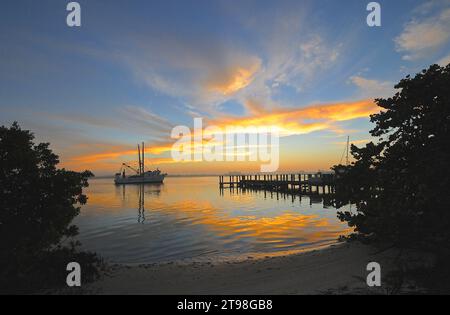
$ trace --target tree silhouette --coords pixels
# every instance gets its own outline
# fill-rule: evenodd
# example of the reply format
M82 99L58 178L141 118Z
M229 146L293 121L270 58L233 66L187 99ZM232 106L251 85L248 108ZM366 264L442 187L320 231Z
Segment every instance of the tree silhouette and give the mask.
M67 238L71 238L77 234L77 227L71 224L72 220L79 214L79 205L86 203L87 199L82 192L83 188L88 186L88 178L94 175L89 170L81 173L68 171L64 169L57 169L58 157L49 148L49 143L33 144L34 137L32 133L21 129L15 122L10 128L0 127L0 273L1 291L29 290L54 284L57 277L61 278L65 272L64 261L75 258L75 242L64 242ZM94 257L89 256L77 257L84 261ZM57 264L56 270L51 270L53 263ZM55 259L62 259L57 263Z
M449 203L450 167L450 65L443 67L432 65L429 69L424 70L413 78L408 76L394 87L399 91L391 98L374 100L383 111L371 116L371 122L375 123L375 128L369 133L379 140L375 143L371 142L361 149L352 144L351 151L355 161L348 167L340 165L334 167L337 175L337 184L336 205L339 207L349 202L356 204L356 212L339 212L340 219L349 223L355 230L354 236L386 242L402 247L417 247L441 252L449 250L450 238L450 212Z

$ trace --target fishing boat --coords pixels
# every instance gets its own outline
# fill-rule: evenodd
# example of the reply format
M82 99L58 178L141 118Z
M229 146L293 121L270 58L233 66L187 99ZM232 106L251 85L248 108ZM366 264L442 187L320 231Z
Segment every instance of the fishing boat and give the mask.
M121 167L120 172L115 174L115 178L114 181L116 185L133 184L158 183L163 183L164 179L167 175L167 174L162 173L159 169L147 171L145 169L145 154L144 143L142 143L142 150L138 144L138 149L139 165L137 169L125 163L123 163ZM130 170L134 173L131 175L127 174L126 170Z

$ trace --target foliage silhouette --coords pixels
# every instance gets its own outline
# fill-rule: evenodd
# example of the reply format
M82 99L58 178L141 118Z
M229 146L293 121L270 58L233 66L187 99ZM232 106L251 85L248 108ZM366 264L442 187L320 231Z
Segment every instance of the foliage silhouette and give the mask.
M433 64L429 69L424 70L413 78L408 76L394 87L399 90L392 98L374 100L383 110L379 113L371 116L371 121L377 125L369 133L378 139L377 143L371 142L361 149L352 144L351 151L355 161L351 166L338 165L333 168L337 173L337 184L336 205L339 207L349 202L356 204L356 213L344 212L339 214L340 218L354 228L357 235L390 242L399 246L430 248L448 247L450 243L450 220L449 197L450 171L448 165L450 157L450 65L442 67Z
M86 204L87 198L82 192L83 188L88 186L88 180L93 174L88 171L79 173L57 168L58 158L49 148L49 143L33 144L34 136L30 131L22 130L16 122L9 128L0 126L0 283L0 291L10 293L24 293L48 287L65 284L66 264L71 261L79 261L87 272L83 272L86 280L95 274L98 260L95 254L77 252L76 248L79 244L71 240L78 232L78 228L70 223L80 213L79 205Z
M371 142L361 149L352 145L351 152L355 160L350 166L337 165L333 167L337 176L335 203L338 208L350 202L356 205L356 210L351 212L339 212L339 218L355 228L355 233L349 237L386 244L391 244L396 247L433 252L439 259L431 282L440 283L443 278L450 279L448 264L450 248L450 169L448 164L450 160L450 64L443 68L435 64L413 77L408 76L400 81L395 87L398 91L392 98L374 100L383 111L371 116L371 122L375 123L375 128L370 131L371 136L378 139L377 143Z

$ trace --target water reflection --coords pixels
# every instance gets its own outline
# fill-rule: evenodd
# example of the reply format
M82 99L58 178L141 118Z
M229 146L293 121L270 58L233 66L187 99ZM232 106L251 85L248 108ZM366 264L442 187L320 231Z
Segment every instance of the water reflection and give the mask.
M230 188L219 188L220 195L225 197L225 194L234 195L258 194L261 193L265 200L270 199L274 199L278 200L282 199L286 201L288 200L293 203L298 202L301 204L303 197L307 196L309 201L309 205L317 204L321 204L325 208L332 208L332 197L330 194L320 193L320 192L308 194L304 194L292 192L267 190L257 189L241 188L237 187L232 187Z
M349 229L337 219L335 210L328 203L326 195L311 196L289 195L285 193L236 189L219 191L216 178L167 178L164 185L113 186L109 180L93 180L87 192L89 199L76 223L80 228L80 238L86 249L97 251L110 260L127 263L156 262L178 259L211 259L235 257L241 255L268 255L286 253L333 243L339 235L348 233Z
M138 215L137 222L142 224L146 221L145 212L145 194L159 196L161 189L162 184L137 184L129 186L125 185L116 185L116 197L121 193L122 202L126 202L126 198L127 188L133 187L131 189L132 192L138 190L138 205L137 207L138 211Z
M145 200L144 185L140 185L139 190L139 203L138 214L138 223L144 223L145 219Z

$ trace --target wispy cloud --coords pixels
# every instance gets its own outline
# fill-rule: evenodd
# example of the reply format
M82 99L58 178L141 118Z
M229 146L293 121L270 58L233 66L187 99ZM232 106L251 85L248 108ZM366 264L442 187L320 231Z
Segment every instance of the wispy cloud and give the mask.
M350 82L358 87L360 92L360 96L364 97L379 98L385 97L392 96L394 89L394 83L389 81L382 81L371 79L366 78L361 76L355 75L355 76L350 77Z
M237 65L233 66L228 69L223 69L211 75L205 85L207 89L213 92L218 92L226 96L231 96L237 92L245 88L251 84L261 67L261 60L258 58L251 58L247 65Z
M132 130L136 130L136 132L143 131L147 134L151 133L155 137L162 137L169 133L173 126L173 123L162 117L152 112L148 109L138 106L134 106L128 105L118 110L121 115L120 117L119 124L118 128L123 128L124 124L125 125Z
M403 31L399 36L395 38L395 42L397 51L403 54L402 59L410 61L420 59L431 53L435 53L440 48L450 40L450 2L446 0L444 1L431 1L425 6L420 6L421 10L416 10L418 13L412 20L405 25Z
M306 87L311 79L317 74L333 65L339 55L340 46L334 47L324 41L320 35L315 35L310 38L298 38L290 43L282 42L276 44L280 47L271 48L272 53L267 63L267 67L263 80L271 84L272 89L284 85L291 86L300 91Z
M276 96L285 86L300 94L310 87L311 82L337 63L342 48L340 44L317 32L306 32L298 13L293 13L284 8L283 14L274 16L270 21L270 28L264 26L268 20L261 19L248 21L248 17L244 17L240 26L246 28L252 37L252 44L230 43L214 36L199 37L162 30L163 35L152 37L134 33L125 39L128 50L117 48L116 57L132 71L138 81L161 93L180 99L194 106L196 112L212 116L216 116L221 113L221 104L231 100L236 102L246 109L250 101L255 100L264 104L267 108L271 108L285 105ZM187 112L192 110L186 107Z
M255 109L250 105L256 101L264 105L264 109L271 109L286 106L278 101L274 101L279 93L284 88L291 88L298 94L304 92L311 87L311 83L336 63L340 53L341 46L326 42L320 35L316 35L309 37L299 36L296 32L300 33L299 28L293 28L285 31L289 34L278 35L274 34L272 39L268 40L269 44L265 53L266 57L262 69L244 92L240 94L239 100L250 113Z
M183 38L173 33L166 33L163 38L152 39L138 37L129 39L129 50L117 52L118 57L134 74L137 80L159 93L184 100L187 104L194 104L196 111L212 115L218 112L220 104L234 97L235 94L250 85L261 66L262 60L257 56L240 48L229 46L225 46L216 38L201 39L193 38Z
M138 134L154 141L164 139L169 134L173 124L164 118L143 107L139 106L126 105L121 107L115 108L101 117L90 115L72 112L60 113L36 112L34 114L41 119L45 119L49 125L63 125L67 128L71 127L83 133L93 133L94 130L104 130L104 132L113 131L130 134Z
M450 54L440 59L437 63L438 64L441 66L448 66L446 65L450 64Z

